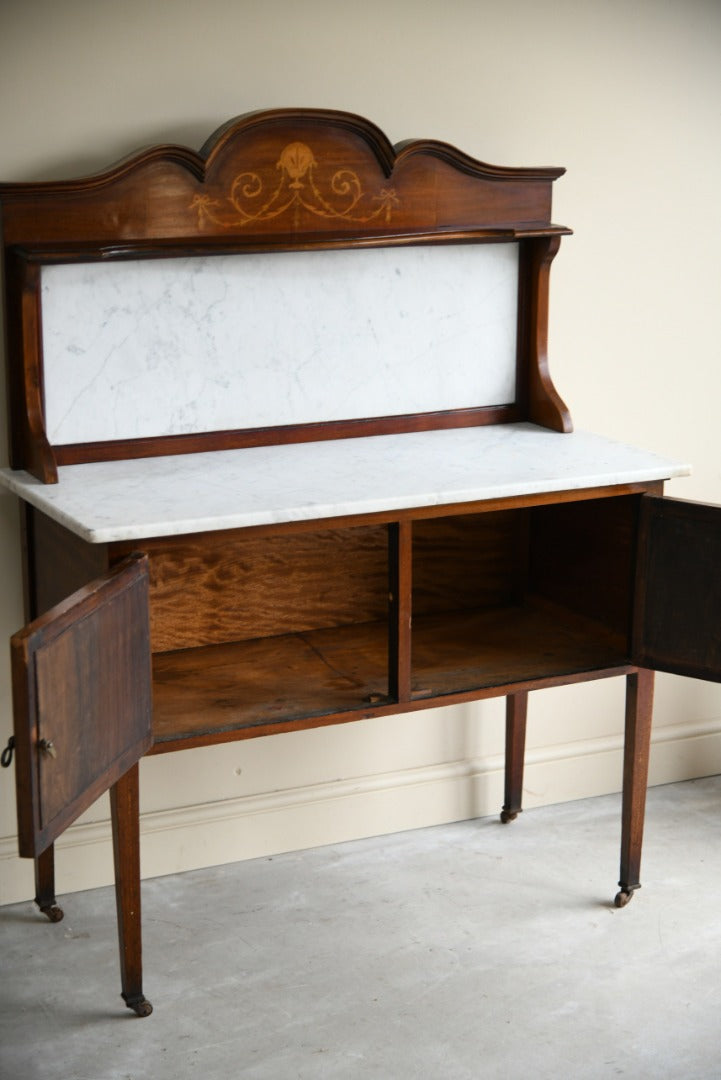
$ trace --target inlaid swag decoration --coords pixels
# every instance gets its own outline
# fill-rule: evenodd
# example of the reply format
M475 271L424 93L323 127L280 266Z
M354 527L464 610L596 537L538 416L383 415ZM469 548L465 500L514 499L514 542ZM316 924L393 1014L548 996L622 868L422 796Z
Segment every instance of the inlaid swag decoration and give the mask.
M338 168L328 177L321 172L311 148L303 142L295 141L285 145L275 167L280 176L278 181L272 173L263 176L253 171L240 172L234 179L226 200L219 200L207 194L196 194L189 207L197 209L199 228L210 222L222 228L242 227L250 223L276 218L294 208L296 228L301 208L318 218L341 219L366 224L379 217L390 224L393 209L400 203L393 188L381 187L373 196L365 191L357 172L350 168ZM228 203L234 212L228 212Z

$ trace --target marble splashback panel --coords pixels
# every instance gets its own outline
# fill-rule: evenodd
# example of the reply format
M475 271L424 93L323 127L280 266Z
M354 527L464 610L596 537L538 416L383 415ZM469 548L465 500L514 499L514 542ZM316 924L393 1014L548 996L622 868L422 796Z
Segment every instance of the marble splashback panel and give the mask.
M75 443L412 413L508 403L515 398L518 244L486 244L248 254L49 266L42 268L42 318L47 432L52 444Z

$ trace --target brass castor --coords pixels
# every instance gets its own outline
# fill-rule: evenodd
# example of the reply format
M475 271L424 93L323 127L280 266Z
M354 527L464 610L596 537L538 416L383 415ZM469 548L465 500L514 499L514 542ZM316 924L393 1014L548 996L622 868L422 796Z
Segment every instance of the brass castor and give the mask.
M503 808L500 815L500 821L504 824L510 823L516 819L518 815L518 811L510 811L505 808Z
M619 908L625 907L629 903L633 896L633 890L626 891L622 889L616 895L614 899L614 907Z
M50 922L55 923L60 922L64 916L63 910L55 903L39 907L40 911L48 918Z
M153 1013L153 1006L145 997L141 995L137 997L128 999L122 995L128 1008L135 1012L138 1017L146 1017Z

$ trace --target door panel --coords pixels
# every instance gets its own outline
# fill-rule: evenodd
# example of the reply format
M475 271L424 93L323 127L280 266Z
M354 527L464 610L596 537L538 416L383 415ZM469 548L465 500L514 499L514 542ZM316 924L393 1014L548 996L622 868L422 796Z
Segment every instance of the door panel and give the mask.
M17 773L17 790L20 855L36 856L48 847L85 809L120 778L150 748L152 719L147 558L135 555L114 568L107 577L87 585L14 636L11 642Z
M649 495L642 498L639 528L639 556L636 591L634 634L634 663L667 672L721 682L721 507Z

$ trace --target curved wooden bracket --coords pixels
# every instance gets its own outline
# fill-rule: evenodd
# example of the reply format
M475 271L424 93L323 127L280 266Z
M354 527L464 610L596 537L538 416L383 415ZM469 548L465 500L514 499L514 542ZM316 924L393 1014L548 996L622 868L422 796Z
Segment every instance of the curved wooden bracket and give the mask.
M8 314L8 337L9 353L25 357L22 365L9 364L9 383L12 427L11 467L25 469L44 483L57 483L57 463L46 433L43 402L42 349L40 326L40 267L18 257L7 261L8 291L19 295L19 302L15 307L15 320Z
M519 363L519 376L525 368L526 378L526 388L519 387L519 399L525 398L525 410L528 420L555 431L567 433L574 429L570 413L554 386L549 369L547 343L548 335L549 285L551 263L559 248L561 237L557 235L537 238L529 242L529 256L526 263L522 292L525 296L520 309L527 308L527 334L520 334L520 340L527 338L526 344L527 354L525 363Z

